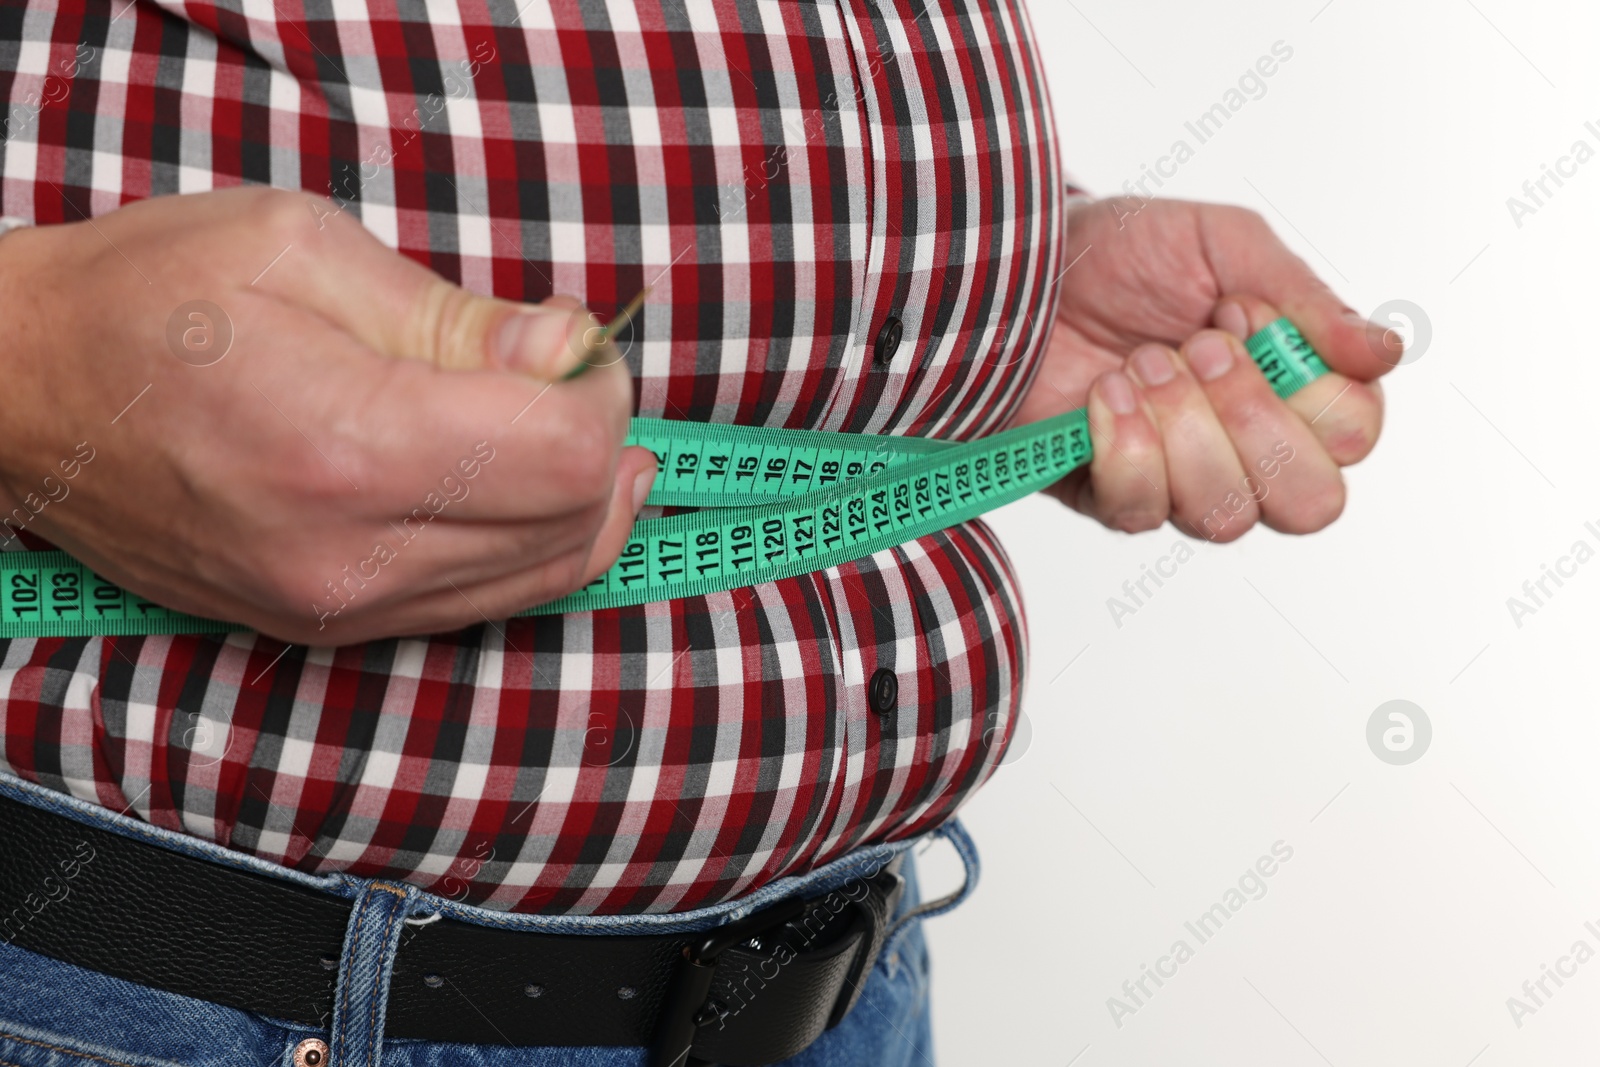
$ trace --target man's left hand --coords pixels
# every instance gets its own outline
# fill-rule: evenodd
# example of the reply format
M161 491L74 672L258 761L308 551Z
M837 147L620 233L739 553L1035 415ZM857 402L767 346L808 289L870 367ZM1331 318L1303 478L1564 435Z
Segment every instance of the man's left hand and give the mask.
M1012 425L1020 425L1088 405L1095 460L1048 490L1064 502L1112 528L1132 532L1153 529L1170 519L1185 533L1215 541L1231 541L1260 521L1281 532L1309 533L1329 525L1343 510L1345 494L1340 468L1364 459L1376 443L1383 417L1383 397L1376 379L1400 363L1399 338L1349 309L1251 210L1179 201L1117 199L1077 205L1070 214L1064 278L1054 331L1037 378ZM1285 400L1278 397L1243 347L1243 339L1282 315L1292 320L1333 371Z

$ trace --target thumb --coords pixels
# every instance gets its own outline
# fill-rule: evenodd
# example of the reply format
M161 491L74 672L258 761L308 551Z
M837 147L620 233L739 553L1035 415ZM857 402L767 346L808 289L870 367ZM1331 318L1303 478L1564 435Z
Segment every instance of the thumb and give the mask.
M585 364L604 365L621 360L596 320L575 298L554 296L537 306L483 296L456 285L378 240L356 220L342 214L324 214L305 226L306 243L315 253L308 270L275 272L267 278L268 287L338 324L367 346L391 358L420 360L448 370L504 370L547 381L563 379Z
M576 299L556 296L534 306L477 295L429 272L404 319L378 337L374 346L386 356L423 360L446 370L500 369L552 382L574 373L586 362L611 362L591 348L587 340L601 336L592 328L593 318Z
M1261 216L1245 209L1225 208L1202 212L1202 234L1206 252L1222 294L1252 294L1281 310L1299 329L1331 368L1355 380L1372 381L1397 367L1402 354L1391 331L1369 321L1345 304L1307 264L1284 245Z

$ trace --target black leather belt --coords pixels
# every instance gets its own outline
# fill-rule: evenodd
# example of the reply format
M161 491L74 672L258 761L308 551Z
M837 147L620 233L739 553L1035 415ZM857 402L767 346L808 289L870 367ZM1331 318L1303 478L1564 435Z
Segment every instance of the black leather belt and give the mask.
M398 950L387 1007L387 1037L488 1045L649 1047L659 1065L714 1064L742 1067L771 1064L797 1054L850 1011L876 959L901 894L898 857L890 865L819 898L787 900L738 922L696 934L656 936L554 935L492 929L446 918L409 926ZM0 941L114 977L321 1030L331 1019L337 967L353 903L314 890L165 849L0 796Z

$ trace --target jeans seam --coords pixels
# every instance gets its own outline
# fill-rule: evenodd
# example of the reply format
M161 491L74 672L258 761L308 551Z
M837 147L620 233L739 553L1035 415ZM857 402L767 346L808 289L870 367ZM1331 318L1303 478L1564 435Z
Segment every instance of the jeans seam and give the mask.
M88 1059L120 1067L136 1067L125 1062L44 1042L29 1039L0 1030L0 1038L81 1058ZM0 1061L6 1067L19 1067L6 1061Z
M369 894L364 894L358 906L360 911L354 929L350 936L350 942L348 950L349 967L353 969L355 960L360 950L359 938L362 927L370 908L373 897ZM348 1026L349 1012L349 995L351 982L345 979L342 983L343 1017ZM348 972L341 978L349 979ZM342 1051L339 1058L342 1066Z
M382 982L385 970L384 961L380 959L374 978L369 1019L369 1037L366 1067L372 1065L377 1029L377 1017L382 989ZM379 950L387 954L388 941L397 915L402 912L405 893L387 885L377 885L373 888L393 893L401 898L402 904L392 910L388 920Z

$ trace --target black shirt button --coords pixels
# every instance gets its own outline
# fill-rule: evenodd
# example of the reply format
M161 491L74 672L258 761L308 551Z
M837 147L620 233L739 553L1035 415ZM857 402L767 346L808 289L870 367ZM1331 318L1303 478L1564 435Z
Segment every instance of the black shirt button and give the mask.
M898 681L894 672L886 668L879 668L872 677L868 689L869 700L873 709L881 715L888 715L896 709L898 694Z
M891 315L883 324L877 336L874 347L877 364L886 365L890 363L899 349L903 336L903 325L897 316Z

